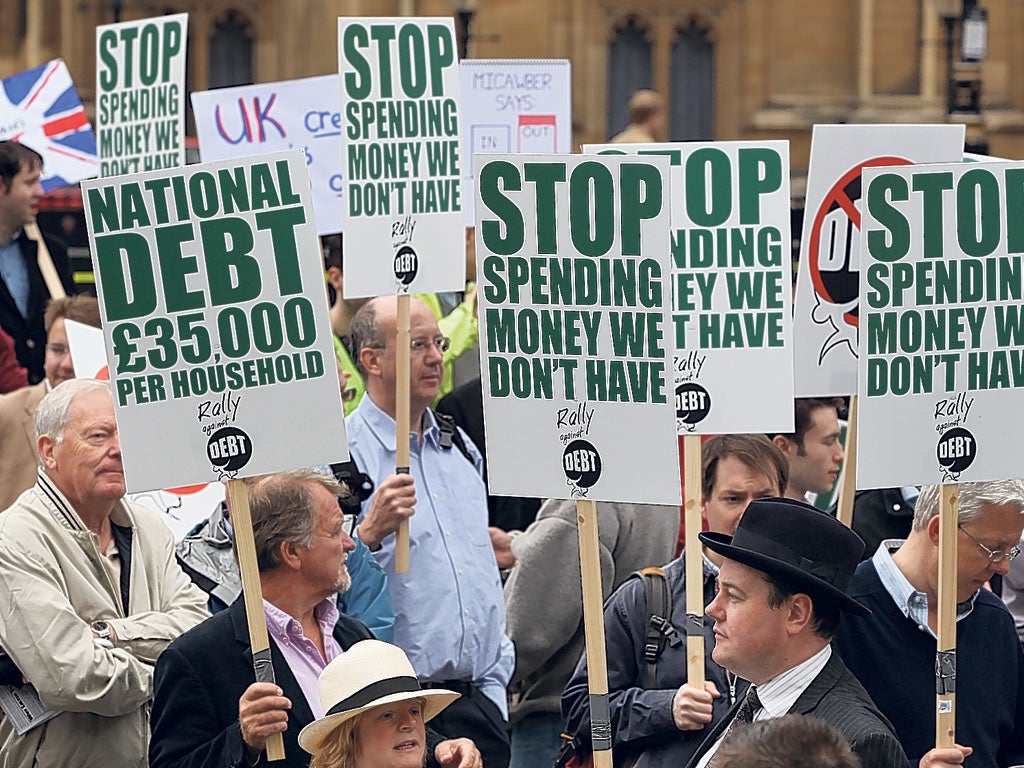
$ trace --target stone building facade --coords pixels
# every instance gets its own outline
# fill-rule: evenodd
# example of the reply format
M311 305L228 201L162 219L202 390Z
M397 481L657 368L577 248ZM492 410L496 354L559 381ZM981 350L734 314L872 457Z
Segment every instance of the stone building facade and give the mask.
M159 0L0 0L0 72L10 74L62 55L90 110L95 76L95 25L112 22L116 10L126 20L173 12L189 12L189 87L196 89L324 74L337 70L336 16L455 15L460 32L469 20L469 57L571 59L573 71L574 144L602 141L624 127L626 98L638 87L652 87L668 96L670 109L663 139L790 139L796 195L807 163L811 126L818 122L940 122L952 119L968 122L968 141L1004 158L1024 158L1024 46L1014 43L1024 28L1024 3L1019 0L966 0L983 5L988 15L987 56L981 65L959 64L960 18L965 0ZM947 116L947 87L951 73L958 80L982 83L980 115Z

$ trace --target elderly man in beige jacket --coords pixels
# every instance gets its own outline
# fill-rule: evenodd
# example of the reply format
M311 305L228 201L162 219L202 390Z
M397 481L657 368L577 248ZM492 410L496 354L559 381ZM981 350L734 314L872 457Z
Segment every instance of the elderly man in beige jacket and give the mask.
M9 715L0 720L0 764L8 767L53 766L124 768L146 765L153 663L169 642L207 617L205 595L187 579L175 560L173 535L155 514L124 499L125 483L110 384L86 379L74 379L57 386L37 407L35 421L41 467L37 482L0 516L0 645L8 656L0 661L3 683L28 682L19 689L22 697L37 693L43 705L57 715L19 735Z

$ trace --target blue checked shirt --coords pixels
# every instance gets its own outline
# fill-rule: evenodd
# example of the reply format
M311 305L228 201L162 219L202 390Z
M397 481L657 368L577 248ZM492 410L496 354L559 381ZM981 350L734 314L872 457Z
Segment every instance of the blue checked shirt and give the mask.
M903 544L903 540L889 539L881 542L872 559L880 580L887 591L903 614L917 623L919 630L936 638L935 632L928 626L928 600L926 594L915 589L893 560L892 554ZM976 593L969 598L956 606L956 622L966 618L973 610Z
M407 574L395 574L395 535L387 536L375 557L386 572L395 616L395 643L406 652L419 678L430 681L459 680L473 683L507 716L506 690L514 668L514 649L505 632L506 622L503 593L488 530L486 490L481 476L482 458L468 437L463 436L474 460L472 464L456 446L441 448L440 431L430 409L424 415L424 437L422 446L415 432L410 434L410 471L414 479L417 505L410 522L410 566ZM396 422L374 404L368 393L346 421L349 449L357 466L378 484L396 470ZM363 515L369 510L372 498L363 502Z

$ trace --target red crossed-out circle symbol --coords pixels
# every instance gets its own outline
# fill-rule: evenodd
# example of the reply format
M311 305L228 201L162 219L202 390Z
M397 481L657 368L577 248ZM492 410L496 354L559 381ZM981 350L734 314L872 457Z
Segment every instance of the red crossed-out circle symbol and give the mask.
M856 205L862 194L861 171L867 167L907 165L912 161L894 156L882 156L868 159L850 169L838 179L823 199L816 213L811 230L807 255L814 292L824 302L835 305L844 305L856 300L859 290L859 272L852 269L853 244L861 226L861 214ZM859 304L842 316L849 325L857 327L859 317Z

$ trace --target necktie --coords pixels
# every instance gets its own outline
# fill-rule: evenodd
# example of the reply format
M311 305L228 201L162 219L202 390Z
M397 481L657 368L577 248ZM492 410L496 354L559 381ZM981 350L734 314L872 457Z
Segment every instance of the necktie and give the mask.
M757 695L755 686L751 685L746 694L735 715L718 743L719 748L734 730L753 722L754 715L761 707L761 703ZM717 760L717 748L716 753L707 764L707 768L714 768Z

